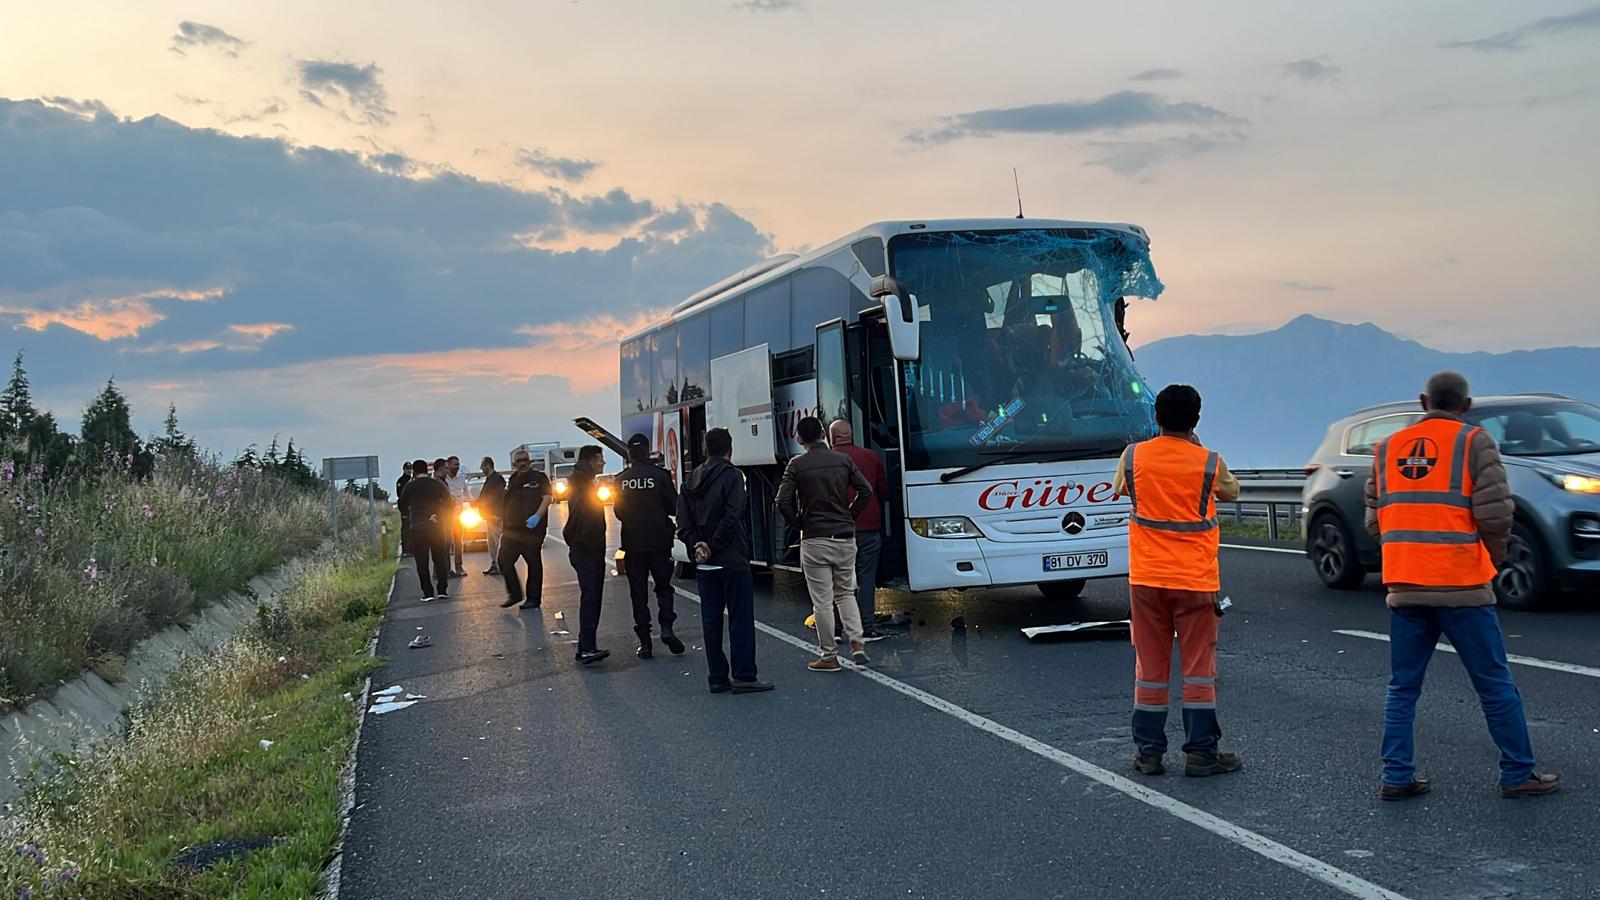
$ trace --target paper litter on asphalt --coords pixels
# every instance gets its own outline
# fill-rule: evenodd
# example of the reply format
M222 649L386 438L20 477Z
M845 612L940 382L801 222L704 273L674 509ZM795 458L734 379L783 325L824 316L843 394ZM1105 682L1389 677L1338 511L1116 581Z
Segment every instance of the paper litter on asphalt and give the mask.
M405 709L416 704L419 701L413 700L405 700L395 701L391 700L375 704L371 707L370 712L375 715L382 715L391 712Z
M378 691L374 692L372 696L377 697L383 697L401 694L405 691L401 685L396 684Z
M1029 627L1021 629L1022 634L1030 640L1047 635L1087 632L1116 632L1128 630L1131 626L1131 620L1114 620L1110 621L1076 622L1058 625Z

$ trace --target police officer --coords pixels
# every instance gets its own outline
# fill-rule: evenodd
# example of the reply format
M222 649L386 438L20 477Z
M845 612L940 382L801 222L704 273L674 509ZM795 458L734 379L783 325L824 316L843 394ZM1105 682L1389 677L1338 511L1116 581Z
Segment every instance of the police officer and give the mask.
M674 654L683 654L685 647L672 630L675 619L671 552L675 530L672 518L676 511L678 498L669 472L651 461L649 441L644 434L635 434L628 440L629 464L617 478L619 492L612 508L622 526L621 543L630 591L636 632L641 642L636 654L644 660L653 656L648 595L649 579L654 579L662 641Z

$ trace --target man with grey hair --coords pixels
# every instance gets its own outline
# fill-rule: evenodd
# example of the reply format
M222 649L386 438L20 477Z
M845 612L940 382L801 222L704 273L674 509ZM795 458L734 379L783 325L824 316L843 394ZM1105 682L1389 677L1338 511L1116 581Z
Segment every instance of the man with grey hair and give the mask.
M1448 637L1476 689L1492 738L1500 750L1500 793L1505 799L1546 795L1560 789L1560 776L1537 772L1521 696L1509 669L1492 584L1510 536L1515 505L1495 440L1463 418L1472 406L1467 380L1460 373L1445 371L1432 375L1419 399L1425 417L1380 443L1375 450L1372 476L1365 485L1366 529L1380 541L1390 623L1391 678L1388 686L1382 746L1383 769L1380 799L1401 800L1429 793L1432 781L1415 773L1413 721L1426 670L1441 635Z
M852 424L847 418L837 418L828 426L831 449L850 457L871 487L873 497L855 518L856 561L855 566L858 608L863 626L862 637L867 642L881 640L885 635L876 628L875 594L878 583L878 566L883 535L882 503L888 496L889 488L883 462L873 450L855 444Z

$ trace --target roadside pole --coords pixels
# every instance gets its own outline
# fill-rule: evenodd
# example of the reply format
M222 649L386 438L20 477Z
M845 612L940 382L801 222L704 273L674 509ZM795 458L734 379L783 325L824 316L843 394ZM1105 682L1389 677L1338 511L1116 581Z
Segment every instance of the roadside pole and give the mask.
M328 457L323 459L323 476L330 483L330 518L333 537L338 540L338 498L340 481L359 478L367 479L368 485L369 515L371 526L371 538L373 549L377 552L377 517L375 503L374 484L380 476L378 456L350 456L346 457Z

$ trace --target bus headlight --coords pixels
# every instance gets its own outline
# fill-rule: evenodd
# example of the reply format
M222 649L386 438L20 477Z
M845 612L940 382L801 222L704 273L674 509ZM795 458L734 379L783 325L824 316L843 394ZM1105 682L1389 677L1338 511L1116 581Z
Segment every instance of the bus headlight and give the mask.
M602 502L608 502L612 499L613 493L612 489L608 486L602 485L597 488L596 493L597 498Z
M941 539L954 538L972 538L983 537L983 534L971 520L961 515L952 517L912 518L909 523L913 532L920 537Z
M468 505L461 510L458 517L460 524L464 527L470 529L475 528L482 524L484 520L481 515L474 506Z

